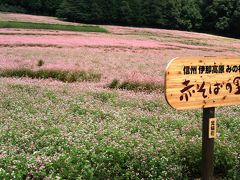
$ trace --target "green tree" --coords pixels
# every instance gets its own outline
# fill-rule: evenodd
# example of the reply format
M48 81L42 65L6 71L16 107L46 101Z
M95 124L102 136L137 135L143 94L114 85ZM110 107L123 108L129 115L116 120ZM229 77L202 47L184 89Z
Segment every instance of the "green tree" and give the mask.
M240 36L240 23L239 25L240 19L240 1L237 1L235 5L235 10L233 11L233 15L231 17L231 27L230 32L231 32L239 36Z
M131 21L132 15L132 11L130 6L129 5L128 1L124 0L122 1L120 1L120 5L119 10L120 8L119 15L119 19L121 24L127 24L127 25L131 24L132 20Z
M175 29L179 29L180 28L179 24L181 15L181 0L163 0L163 4L164 18L166 19L165 26L167 28Z
M86 0L64 0L61 4L57 12L57 15L62 18L65 18L70 21L83 22L88 22L90 17L90 2Z
M215 31L225 33L229 31L230 27L230 21L234 11L234 6L236 2L236 0L227 0L229 1L223 0L213 0L211 4L207 7L205 12L204 13L204 21L205 29L207 29L214 32Z
M48 15L52 15L52 16L56 15L56 11L61 3L63 1L61 0L42 0L41 2L42 6L42 10L43 12L41 13Z
M133 25L142 26L143 24L143 16L141 6L142 4L142 0L129 0L128 3L129 1L129 5L131 8L131 24Z
M95 23L101 23L103 18L103 14L102 10L98 4L97 5L97 1L93 0L91 3L90 14L89 21Z
M145 25L155 27L162 27L166 24L165 23L164 19L165 20L163 16L163 5L161 1L159 0L147 0L149 1L144 1L142 4L141 10L142 18L142 23Z
M73 21L75 20L75 16L74 12L75 8L70 4L72 3L68 1L70 0L63 0L58 9L57 8L57 13L56 13L58 17L63 18L69 21Z
M190 30L194 29L197 30L201 28L202 23L201 6L202 5L201 1L195 0L182 0L181 14L179 20L179 25L181 29Z

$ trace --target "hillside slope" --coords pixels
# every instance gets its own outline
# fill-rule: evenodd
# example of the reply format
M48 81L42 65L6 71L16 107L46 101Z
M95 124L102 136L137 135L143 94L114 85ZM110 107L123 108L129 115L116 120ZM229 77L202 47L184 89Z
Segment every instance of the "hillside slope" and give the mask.
M175 111L168 106L162 92L165 69L169 61L173 58L181 56L240 56L240 40L227 38L205 34L157 29L110 26L100 26L107 29L109 33L83 32L74 32L54 30L28 29L0 29L0 71L10 69L13 77L0 77L0 179L146 179L191 179L200 177L201 147L201 110L183 111ZM240 110L239 106L216 108L219 125L215 148L215 178L239 179L240 173L239 148L240 150L239 122ZM5 21L11 20L24 22L65 23L54 18L19 14L0 13L0 20ZM85 72L84 77L91 78L94 74L100 74L95 82L85 78L84 82L66 83L55 79L59 73L68 72L66 79L75 72ZM114 82L122 83L127 82L132 86L119 89L108 89L109 83L113 86ZM22 73L28 73L34 77L40 70L41 74L38 78L18 77ZM47 73L55 77L45 79Z

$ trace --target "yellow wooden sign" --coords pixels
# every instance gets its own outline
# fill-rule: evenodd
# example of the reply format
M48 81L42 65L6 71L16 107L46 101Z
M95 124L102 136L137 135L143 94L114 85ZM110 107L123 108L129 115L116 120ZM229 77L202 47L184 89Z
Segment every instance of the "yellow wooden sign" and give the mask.
M240 57L183 57L173 59L168 65L165 76L165 94L167 102L174 108L180 110L187 109L204 108L240 104Z

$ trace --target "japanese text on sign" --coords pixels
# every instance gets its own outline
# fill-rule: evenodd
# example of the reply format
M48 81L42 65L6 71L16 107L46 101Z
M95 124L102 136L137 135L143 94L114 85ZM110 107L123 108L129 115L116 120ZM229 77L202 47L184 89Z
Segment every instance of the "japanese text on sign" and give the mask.
M216 138L217 130L216 131L217 127L216 123L217 125L216 118L212 118L210 119L209 120L209 138Z
M204 80L201 84L195 84L197 85L191 84L190 80L184 80L184 82L182 82L183 87L184 88L179 91L181 92L180 101L187 101L196 93L200 93L203 98L208 98L209 95L217 95L222 92L220 91L223 89L228 91L228 93L232 93L236 95L239 95L240 93L240 76L234 79L232 83L228 82L229 83L221 83L217 82L212 84L210 83L208 87L205 82Z
M207 66L184 66L183 70L184 74L184 75L193 74L210 74L225 73L229 73L233 72L234 73L240 73L240 65L229 65L225 66L223 65L212 65L214 66L209 65Z
M167 102L175 109L185 109L202 108L222 106L229 105L235 105L240 104L240 57L233 57L235 58L227 57L184 57L180 58L177 58L171 61L168 65L166 72L165 83L166 89L165 94Z

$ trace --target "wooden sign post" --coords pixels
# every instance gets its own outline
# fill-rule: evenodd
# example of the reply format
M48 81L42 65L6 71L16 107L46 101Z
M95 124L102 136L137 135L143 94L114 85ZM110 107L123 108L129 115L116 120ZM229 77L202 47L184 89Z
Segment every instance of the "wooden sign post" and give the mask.
M214 138L210 138L209 135L209 129L210 123L209 119L215 117L215 108L204 108L203 110L203 114L202 133L202 163L201 167L202 171L202 179L204 180L208 180L213 179L214 168L213 164L213 160L214 142Z
M216 136L216 130L215 107L222 106L235 105L240 104L240 58L220 57L184 57L173 59L168 65L165 76L165 97L170 106L178 110L202 108L203 109L202 140L202 180L208 180L213 178L213 173L214 169L213 164L213 159L214 139Z

